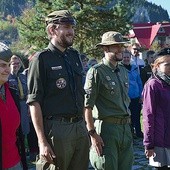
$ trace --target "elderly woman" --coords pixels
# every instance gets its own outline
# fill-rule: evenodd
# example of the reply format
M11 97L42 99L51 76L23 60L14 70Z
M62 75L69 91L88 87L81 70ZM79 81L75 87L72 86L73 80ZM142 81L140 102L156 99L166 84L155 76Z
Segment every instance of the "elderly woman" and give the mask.
M146 156L149 160L150 165L156 167L154 168L159 170L164 169L170 169L170 48L165 48L158 52L157 57L153 64L153 68L152 69L153 75L146 83L144 87L143 94L143 118L144 136L144 140L145 152Z
M26 170L27 168L26 163L22 164L20 162L26 158L20 156L21 151L20 153L19 147L21 149L22 147L23 154L25 157L24 152L24 146L22 142L23 142L20 134L20 115L18 109L16 105L17 100L15 97L15 102L12 94L16 94L11 92L7 83L10 72L9 62L12 55L12 53L10 49L5 45L1 43L0 44L0 109L1 135L0 137L1 141L1 154L2 162L1 169L6 170L22 170L22 169Z

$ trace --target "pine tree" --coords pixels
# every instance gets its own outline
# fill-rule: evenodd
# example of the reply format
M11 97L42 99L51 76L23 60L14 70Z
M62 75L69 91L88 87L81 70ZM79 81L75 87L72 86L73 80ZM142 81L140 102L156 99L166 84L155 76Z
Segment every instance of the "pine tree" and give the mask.
M93 51L95 45L101 40L101 36L104 32L112 30L120 32L123 34L127 34L131 26L130 18L131 18L133 14L128 4L132 3L133 0L123 0L122 3L118 2L113 6L110 0L83 0L85 1L79 0L53 0L51 3L50 1L38 0L34 8L30 10L26 10L23 14L18 23L20 36L20 41L24 44L28 46L33 46L37 49L41 49L45 47L48 43L48 42L45 30L45 24L44 20L48 13L55 10L66 9L70 10L74 15L76 19L77 23L76 30L76 38L74 43L74 47L80 51L90 55L94 55L95 51Z

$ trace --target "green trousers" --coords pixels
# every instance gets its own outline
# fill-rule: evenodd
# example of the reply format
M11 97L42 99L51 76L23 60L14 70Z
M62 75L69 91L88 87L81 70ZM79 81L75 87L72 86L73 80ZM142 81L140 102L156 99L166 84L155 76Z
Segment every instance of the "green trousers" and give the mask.
M109 123L104 122L97 120L95 123L97 133L101 136L104 142L103 152L102 156L98 156L96 152L94 147L92 146L90 150L90 159L91 163L95 170L130 170L132 169L133 161L133 140L131 130L131 129L129 125L130 124L120 125Z
M56 165L49 165L43 160L38 161L37 164L37 169L39 169L43 170L43 168L47 170L88 170L89 156L89 139L87 131L84 120L82 120L76 123L69 123L53 120L46 120L46 122L44 122L45 128L45 133L49 143L51 145L56 157L54 161ZM43 165L44 163L44 167L42 167Z

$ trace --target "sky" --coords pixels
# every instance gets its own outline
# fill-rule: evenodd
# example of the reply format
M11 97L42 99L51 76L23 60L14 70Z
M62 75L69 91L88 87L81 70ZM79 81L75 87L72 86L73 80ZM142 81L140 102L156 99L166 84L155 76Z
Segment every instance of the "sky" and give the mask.
M170 0L148 0L148 2L151 2L156 4L157 5L161 5L162 7L163 8L168 11L169 16L170 18Z

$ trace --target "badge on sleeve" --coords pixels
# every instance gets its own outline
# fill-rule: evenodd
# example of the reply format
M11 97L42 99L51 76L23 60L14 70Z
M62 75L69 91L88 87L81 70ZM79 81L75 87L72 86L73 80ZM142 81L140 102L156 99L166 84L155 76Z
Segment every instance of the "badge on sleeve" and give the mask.
M66 83L67 84L65 79L64 78L60 78L56 80L56 86L60 89L62 89L66 87Z
M90 81L93 77L93 74L92 73L88 73L87 76L87 77Z

